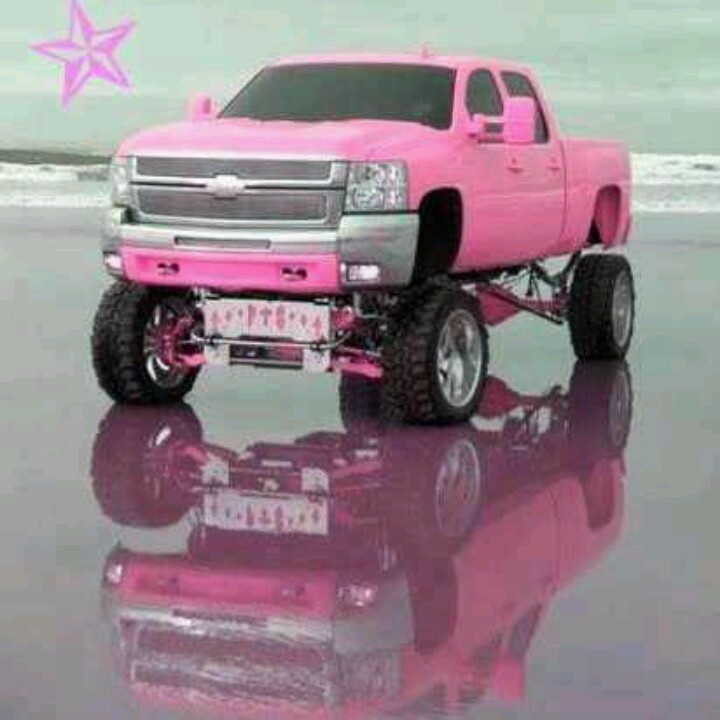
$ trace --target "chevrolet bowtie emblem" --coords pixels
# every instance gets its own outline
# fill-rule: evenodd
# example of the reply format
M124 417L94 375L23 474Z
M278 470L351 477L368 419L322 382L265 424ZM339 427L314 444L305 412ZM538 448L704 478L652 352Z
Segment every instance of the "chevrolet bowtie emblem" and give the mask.
M207 190L217 198L224 199L233 199L238 197L247 187L246 183L235 175L218 175L207 182Z

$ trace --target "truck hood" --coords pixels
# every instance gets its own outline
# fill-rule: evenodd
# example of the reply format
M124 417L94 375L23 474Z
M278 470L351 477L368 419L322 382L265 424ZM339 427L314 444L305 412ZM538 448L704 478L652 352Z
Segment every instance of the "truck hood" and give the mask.
M223 153L254 154L285 156L320 156L335 159L360 160L397 158L413 147L440 140L446 133L422 125L402 122L367 120L307 123L280 121L265 122L242 119L220 119L211 121L178 123L142 131L126 140L119 149L118 155L150 155L154 153L171 154Z

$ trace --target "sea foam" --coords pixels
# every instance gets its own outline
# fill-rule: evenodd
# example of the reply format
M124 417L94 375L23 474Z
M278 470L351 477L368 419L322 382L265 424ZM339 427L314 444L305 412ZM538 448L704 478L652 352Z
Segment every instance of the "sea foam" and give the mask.
M720 213L720 155L702 154L691 155L675 154L632 154L633 191L633 211L637 213L669 212L682 213ZM107 165L71 165L0 163L0 207L101 208L108 204Z

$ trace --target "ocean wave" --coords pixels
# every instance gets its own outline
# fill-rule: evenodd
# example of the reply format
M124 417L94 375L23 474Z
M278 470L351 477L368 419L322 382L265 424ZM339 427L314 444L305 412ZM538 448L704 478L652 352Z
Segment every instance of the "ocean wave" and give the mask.
M702 154L693 155L671 154L632 154L633 182L633 211L637 213L720 213L720 155ZM0 207L98 208L108 204L107 179L107 164L80 165L27 164L0 162ZM82 186L86 191L80 192Z
M650 201L644 201L641 199L634 199L632 210L634 214L648 214L655 213L678 214L720 214L720 199L713 203L702 200L690 198L679 198L674 200Z
M76 193L60 194L17 192L13 193L0 193L0 208L59 208L75 209L90 208L103 208L109 206L109 196L105 193L90 193L80 194Z
M635 185L658 186L671 186L720 185L720 156L705 154L692 155L670 154L665 155L657 154L632 154L632 163L633 181Z
M108 174L108 165L76 165L28 164L0 162L0 188L6 183L22 183L32 185L84 182L102 182L107 180Z
M102 209L109 206L109 199L107 193L97 194L73 194L55 195L40 193L16 193L4 194L0 193L0 208L38 208L61 209ZM720 214L720 196L713 201L701 198L683 197L656 199L651 199L636 196L633 201L633 214L658 213L689 214Z
M720 155L702 154L697 155L633 153L632 158L633 181L640 185L711 185L720 184ZM50 184L83 181L107 181L108 166L104 164L82 165L25 164L0 162L0 186L7 182L20 182L32 184Z

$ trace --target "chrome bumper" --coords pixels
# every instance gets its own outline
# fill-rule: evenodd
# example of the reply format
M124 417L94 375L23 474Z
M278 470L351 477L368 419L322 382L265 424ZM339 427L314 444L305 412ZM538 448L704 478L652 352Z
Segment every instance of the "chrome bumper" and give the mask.
M239 261L243 254L289 255L337 254L341 267L349 265L377 265L380 270L379 282L349 282L342 277L342 285L348 287L367 287L373 285L384 287L397 287L409 284L414 266L418 240L419 215L411 213L395 214L349 215L342 217L337 229L276 229L252 228L248 229L200 228L183 225L159 225L130 223L128 209L112 208L107 215L103 233L102 248L104 255L118 254L122 246L142 247L176 251L183 254L195 251L237 253Z

